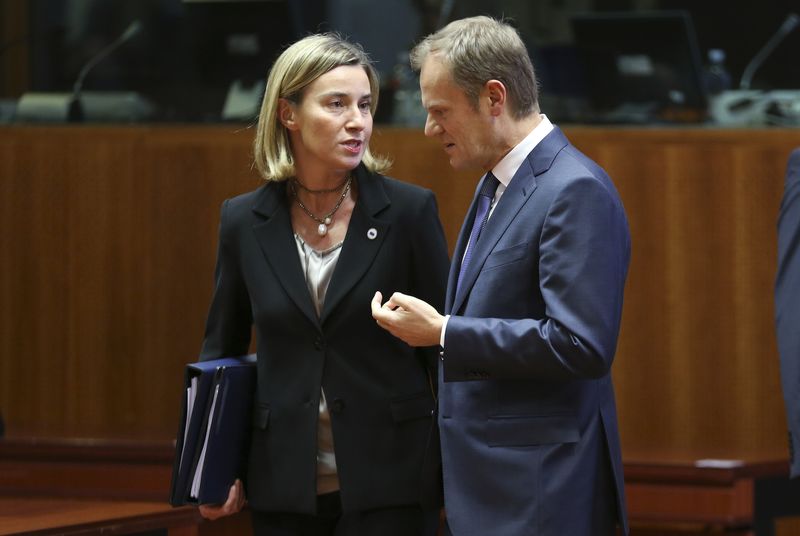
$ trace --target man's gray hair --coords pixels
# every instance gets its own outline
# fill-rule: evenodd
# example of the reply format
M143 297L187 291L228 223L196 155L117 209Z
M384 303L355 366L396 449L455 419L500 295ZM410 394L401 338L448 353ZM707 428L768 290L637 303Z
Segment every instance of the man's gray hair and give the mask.
M538 85L532 63L526 48L517 31L507 23L485 16L478 16L454 21L437 32L426 37L411 51L411 66L418 71L430 54L441 58L449 68L454 81L466 94L476 108L481 90L487 81L494 79L503 83L508 93L511 112L516 120L538 113Z

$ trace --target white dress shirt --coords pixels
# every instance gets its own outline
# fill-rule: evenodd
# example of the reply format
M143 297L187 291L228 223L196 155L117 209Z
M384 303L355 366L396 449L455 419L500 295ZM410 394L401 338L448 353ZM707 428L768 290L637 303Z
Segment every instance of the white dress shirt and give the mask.
M489 219L503 194L526 158L541 141L553 130L554 126L544 114L540 114L541 120L537 126L497 163L491 171L499 183L490 207ZM450 315L446 315L443 324L440 336L440 347L444 348L446 328ZM464 251L468 249L469 245Z

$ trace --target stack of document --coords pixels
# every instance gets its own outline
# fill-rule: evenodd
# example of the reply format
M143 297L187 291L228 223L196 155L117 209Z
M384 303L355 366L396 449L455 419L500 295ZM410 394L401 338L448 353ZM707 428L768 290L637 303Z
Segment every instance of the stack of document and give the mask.
M247 356L216 359L186 365L183 407L177 437L170 498L170 503L175 506L190 504L222 504L227 498L230 487L237 478L243 478L246 465L249 444L252 408L256 382L256 356L252 354Z

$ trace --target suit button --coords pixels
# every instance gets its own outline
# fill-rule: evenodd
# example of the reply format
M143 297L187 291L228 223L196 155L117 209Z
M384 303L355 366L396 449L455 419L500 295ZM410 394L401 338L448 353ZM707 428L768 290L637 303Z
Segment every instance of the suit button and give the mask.
M315 340L314 345L315 349L320 351L324 349L324 342L322 338L320 337Z
M332 412L336 413L340 413L344 408L344 404L345 405L343 400L339 398L335 398L332 402L330 407Z

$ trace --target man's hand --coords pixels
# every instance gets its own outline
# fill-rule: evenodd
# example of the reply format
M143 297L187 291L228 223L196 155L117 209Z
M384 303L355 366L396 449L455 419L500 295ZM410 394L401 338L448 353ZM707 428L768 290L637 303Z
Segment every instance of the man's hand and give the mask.
M439 344L444 317L439 314L436 309L424 301L414 297L395 292L385 304L381 305L382 297L381 292L376 292L371 303L372 314L379 326L385 329L411 346L434 346Z
M228 497L226 501L223 505L217 505L205 504L199 506L199 511L204 518L211 520L215 520L219 518L237 513L242 509L245 503L245 495L241 481L237 479L230 489Z

